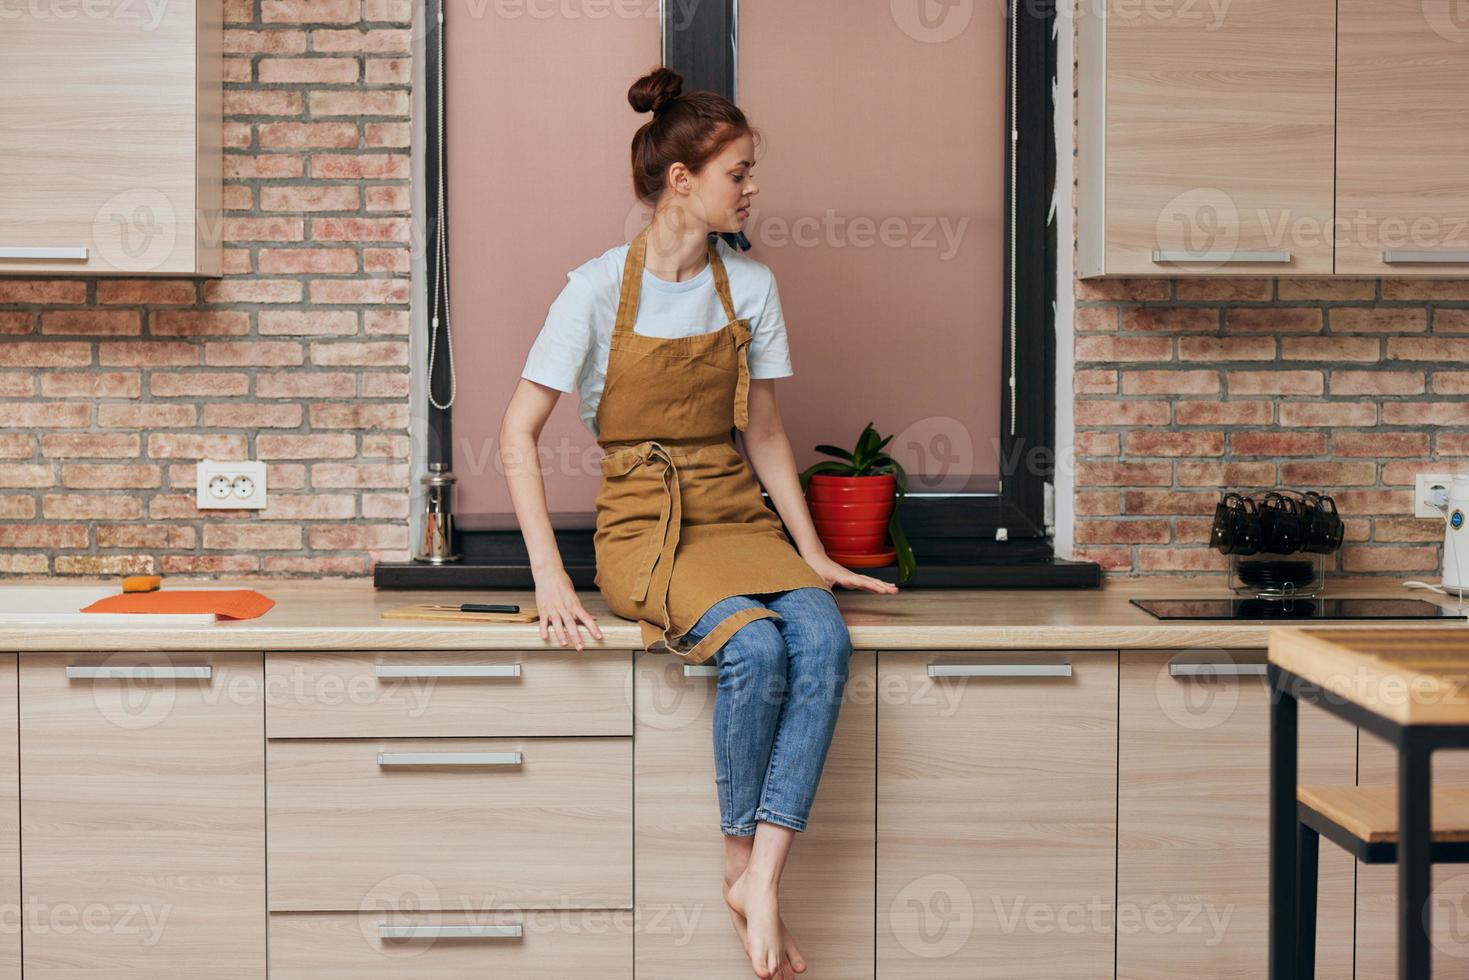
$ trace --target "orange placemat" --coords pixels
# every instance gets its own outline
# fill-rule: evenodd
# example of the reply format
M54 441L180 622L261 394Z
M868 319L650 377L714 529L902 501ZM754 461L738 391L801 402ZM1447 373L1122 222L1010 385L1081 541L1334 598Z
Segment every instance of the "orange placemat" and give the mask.
M252 619L260 616L273 607L274 600L254 590L246 589L222 590L170 590L165 588L154 592L138 593L121 593L103 598L80 610L84 612L115 613L213 613L222 618L234 620Z

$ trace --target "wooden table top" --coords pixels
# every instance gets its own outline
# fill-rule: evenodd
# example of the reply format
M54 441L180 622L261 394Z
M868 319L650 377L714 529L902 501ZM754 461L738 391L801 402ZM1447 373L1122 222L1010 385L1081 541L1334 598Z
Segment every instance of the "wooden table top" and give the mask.
M1460 620L1457 628L1395 626L1384 628L1284 628L1275 630L1269 641L1269 661L1321 687L1328 693L1337 695L1400 724L1469 724L1469 628Z

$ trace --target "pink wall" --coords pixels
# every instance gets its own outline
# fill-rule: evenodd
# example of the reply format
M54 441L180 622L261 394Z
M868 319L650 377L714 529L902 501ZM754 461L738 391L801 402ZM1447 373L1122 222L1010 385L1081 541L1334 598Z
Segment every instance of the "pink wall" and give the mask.
M896 23L888 2L765 2L741 3L739 102L764 137L756 173L761 189L747 230L755 258L774 269L785 309L796 376L778 385L783 413L801 467L818 458L815 443L851 444L869 419L897 437L892 446L912 474L995 473L1000 397L1005 23L997 5L978 4L960 34L936 44ZM459 394L453 411L460 515L511 511L495 451L497 428L532 340L569 270L636 233L642 213L631 193L627 149L640 118L624 100L628 84L659 61L657 18L500 18L490 4L481 20L459 15L449 33L451 246ZM553 459L546 486L552 511L592 511L599 450L576 418L574 395L563 395L541 441Z

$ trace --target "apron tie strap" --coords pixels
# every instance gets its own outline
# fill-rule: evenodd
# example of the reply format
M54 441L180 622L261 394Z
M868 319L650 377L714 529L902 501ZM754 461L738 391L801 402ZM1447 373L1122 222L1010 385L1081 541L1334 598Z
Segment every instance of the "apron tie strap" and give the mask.
M649 536L648 546L630 597L633 602L645 602L656 579L667 619L666 599L668 584L671 578L674 555L678 545L682 520L682 505L678 471L669 452L657 442L650 441L640 447L631 460L618 468L615 475L623 475L642 463L654 463L662 466L663 498L657 525Z
M745 431L748 424L748 397L750 382L747 350L752 340L752 336L744 320L734 320L733 331L735 338L735 352L737 363L737 381L734 405L734 419L736 428L741 431Z

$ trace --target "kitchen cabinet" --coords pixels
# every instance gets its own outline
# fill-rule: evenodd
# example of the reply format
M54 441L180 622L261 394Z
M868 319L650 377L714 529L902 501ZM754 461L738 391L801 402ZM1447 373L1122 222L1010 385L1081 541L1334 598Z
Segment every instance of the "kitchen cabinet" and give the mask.
M264 743L261 654L141 654L26 654L19 667L22 872L25 894L24 973L28 980L103 980L130 975L160 980L262 980L266 976Z
M1264 651L1129 652L1121 662L1120 685L1117 980L1174 980L1187 976L1217 980L1256 980L1268 972L1268 775L1269 691L1263 674ZM1317 977L1326 980L1352 980L1354 859L1326 841L1320 851ZM1309 704L1300 715L1300 761L1302 783L1351 784L1355 777L1357 735L1354 727Z
M1118 658L1115 652L999 653L907 652L878 654L877 976L965 980L989 975L1014 980L1095 980L1113 975L1116 832Z
M1469 18L1458 0L1339 0L1336 273L1345 275L1372 276L1440 275L1469 276L1469 185L1464 162L1469 156Z
M636 892L639 926L635 940L637 980L746 980L753 974L722 896L724 853L713 761L712 718L718 679L715 665L688 665L666 653L639 653L635 673L636 725L635 791L636 813ZM869 650L853 653L844 699L807 830L797 835L781 884L781 913L816 975L856 980L874 977L874 837L876 720L875 657Z
M1336 0L1236 0L1217 11L1203 4L1158 4L1105 0L1085 6L1078 22L1079 117L1079 205L1078 272L1079 276L1254 275L1325 275L1333 272Z
M18 686L18 657L12 654L0 654L0 905L7 908L23 909L20 874ZM17 917L0 924L0 980L21 980L21 922Z
M269 932L271 977L318 980L489 975L508 978L549 976L571 980L631 980L633 967L633 825L632 654L628 651L343 651L321 653L273 652L267 655Z
M9 727L11 754L0 753L0 899L26 911L23 935L0 927L0 978L71 980L125 976L243 980L286 980L550 976L572 980L744 980L750 971L721 895L723 855L710 735L718 672L660 651L345 651L0 655L0 742ZM798 836L782 883L783 915L819 974L853 978L1057 980L1259 980L1266 948L1268 690L1257 672L1264 650L857 652L808 831ZM1322 844L1318 977L1387 980L1395 975L1395 868L1360 866L1329 841ZM1307 704L1301 711L1302 779L1314 784L1393 783L1396 762L1386 745ZM1469 900L1469 878L1448 865L1435 869L1436 978L1469 980L1459 912ZM1469 781L1469 754L1446 752L1434 761L1436 781ZM431 680L411 697L393 683L404 666ZM580 656L585 675L564 672Z
M166 4L102 0L80 4L8 4L3 21L3 55L0 59L0 89L5 92L5 146L0 155L0 275L34 274L220 276L222 0L171 0Z

